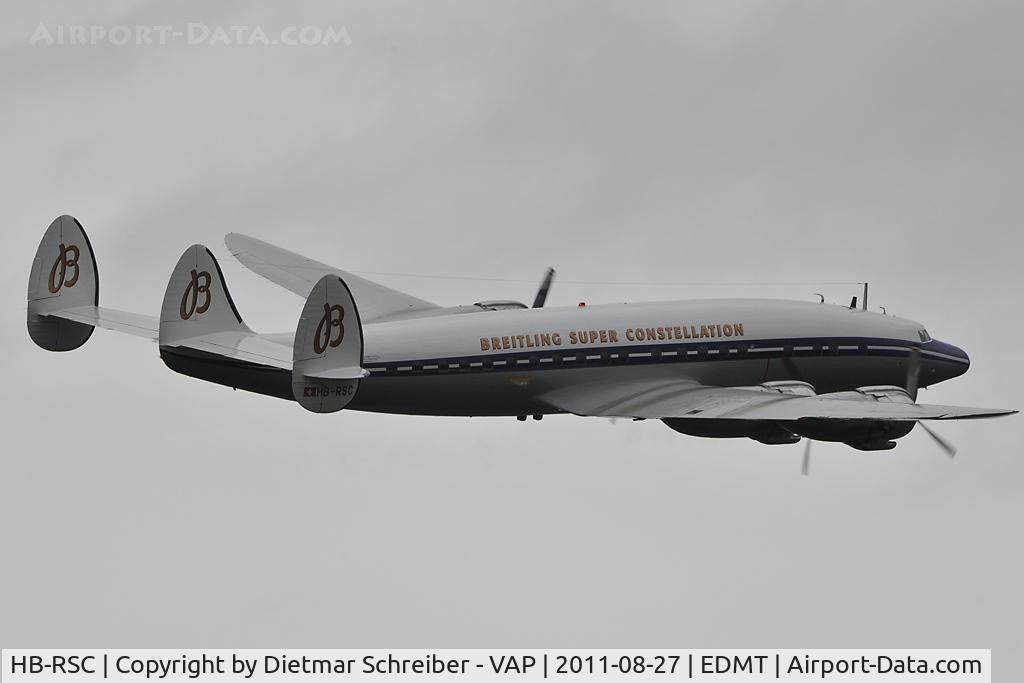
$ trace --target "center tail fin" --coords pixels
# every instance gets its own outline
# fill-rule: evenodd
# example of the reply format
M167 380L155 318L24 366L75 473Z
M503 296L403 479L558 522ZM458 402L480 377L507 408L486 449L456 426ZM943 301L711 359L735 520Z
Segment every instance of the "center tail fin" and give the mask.
M324 275L313 287L304 306L297 326L293 349L292 388L294 397L305 409L319 413L336 412L347 406L355 396L362 378L369 374L363 367L363 336L360 316L351 292L342 278L336 275Z
M291 399L290 379L291 363L289 347L270 337L255 333L244 323L233 301L216 258L205 246L196 244L185 250L173 270L164 295L159 322L160 354L166 365L176 372L222 385L286 399Z
M252 333L243 321L231 297L218 262L209 249L202 245L196 244L187 248L178 260L167 286L161 309L159 331L159 342L161 346L174 346L185 340L209 334L231 331Z

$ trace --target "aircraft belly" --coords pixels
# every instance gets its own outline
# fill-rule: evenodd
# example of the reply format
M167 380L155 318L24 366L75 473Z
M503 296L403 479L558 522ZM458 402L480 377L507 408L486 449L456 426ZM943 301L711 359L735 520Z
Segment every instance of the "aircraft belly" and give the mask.
M160 347L160 357L168 368L181 374L237 389L293 401L291 389L291 373L281 369L223 357L217 354L186 348Z
M558 412L536 398L552 390L599 381L628 381L651 379L689 380L709 386L751 386L767 381L795 379L811 383L819 394L872 385L902 385L906 376L906 359L894 357L869 357L845 356L795 356L790 358L717 360L709 362L668 362L618 366L595 365L577 368L550 368L523 370L475 371L406 375L371 376L361 380L356 397L347 408L372 412L459 416L504 416L546 414ZM177 372L249 391L290 399L290 373L193 351L184 353L160 349L165 363Z
M545 414L556 412L536 398L555 389L585 384L592 381L627 381L649 379L672 379L689 380L709 386L751 386L767 381L796 379L808 382L820 393L849 390L862 386L887 384L902 385L906 375L905 359L898 358L864 357L809 356L784 359L739 359L727 361L640 364L624 366L595 366L580 368L551 368L535 370L424 374L405 376L372 376L362 381L356 398L348 408L374 412L461 416L500 416Z
M768 363L760 358L728 362L648 364L644 365L573 368L553 368L540 370L437 374L410 376L372 376L362 381L356 397L349 409L374 412L461 416L502 416L544 414L558 412L538 401L537 397L554 389L597 381L626 381L648 379L684 379L706 384L729 385L749 385L761 382Z

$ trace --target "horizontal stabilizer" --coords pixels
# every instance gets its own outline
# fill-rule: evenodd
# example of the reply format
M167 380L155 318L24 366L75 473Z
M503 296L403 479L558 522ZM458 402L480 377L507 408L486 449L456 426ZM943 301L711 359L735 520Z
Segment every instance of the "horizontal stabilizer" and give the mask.
M303 373L304 377L311 379L322 380L350 380L363 378L369 375L369 371L361 367L355 366L348 366L312 372L307 371Z
M290 371L292 367L289 347L269 339L265 336L251 331L224 331L183 340L174 346L178 348L185 348L208 353L228 359Z
M158 340L159 320L155 316L151 316L102 307L88 305L59 310L49 315L83 324L119 332L131 334L153 340Z

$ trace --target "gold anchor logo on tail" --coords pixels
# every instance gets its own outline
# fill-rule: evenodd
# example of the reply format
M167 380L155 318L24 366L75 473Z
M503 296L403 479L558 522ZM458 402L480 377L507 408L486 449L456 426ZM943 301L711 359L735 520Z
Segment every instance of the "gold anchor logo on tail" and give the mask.
M324 303L324 314L317 326L313 341L313 347L316 354L323 354L329 346L333 348L339 346L344 338L344 309L339 305L332 306L328 303ZM337 328L337 333L335 338L335 328Z
M51 269L49 276L48 289L51 294L56 294L64 287L73 288L79 279L80 271L79 264L80 250L76 245L67 246L62 242L59 246L60 252ZM74 271L73 277L67 278L68 271L72 267Z
M195 314L203 314L208 310L211 304L211 298L210 287L212 280L210 273L206 271L197 272L194 268L191 272L191 280L184 292L180 304L179 312L181 320L188 320ZM204 296L202 305L198 305L200 295Z

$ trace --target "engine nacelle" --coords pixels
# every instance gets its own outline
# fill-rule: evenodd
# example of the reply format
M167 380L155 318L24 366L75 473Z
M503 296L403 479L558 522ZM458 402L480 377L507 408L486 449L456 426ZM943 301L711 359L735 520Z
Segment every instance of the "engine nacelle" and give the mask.
M795 433L814 440L840 442L860 450L888 450L895 447L895 440L907 435L916 425L916 421L860 420L810 418L798 420L786 425ZM904 388L896 386L865 386L849 392L839 392L825 395L830 399L906 403L915 403Z
M814 419L797 420L790 428L797 434L815 440L824 441L841 442L859 450L889 450L896 446L895 440L907 435L916 426L916 421L846 420Z
M807 418L786 421L703 418L664 418L663 422L673 430L684 434L708 438L749 438L767 444L793 444L804 438L822 441L841 442L860 450L887 450L895 447L895 440L907 435L916 426L916 421L873 420L869 419ZM885 385L861 387L855 390L821 395L829 400L872 402L915 403L903 387ZM788 381L766 383L758 386L762 391L801 396L815 396L813 387L802 382Z
M801 438L779 423L771 421L759 421L719 419L666 418L662 420L672 430L688 435L709 438L750 438L769 445L790 444L798 442Z

